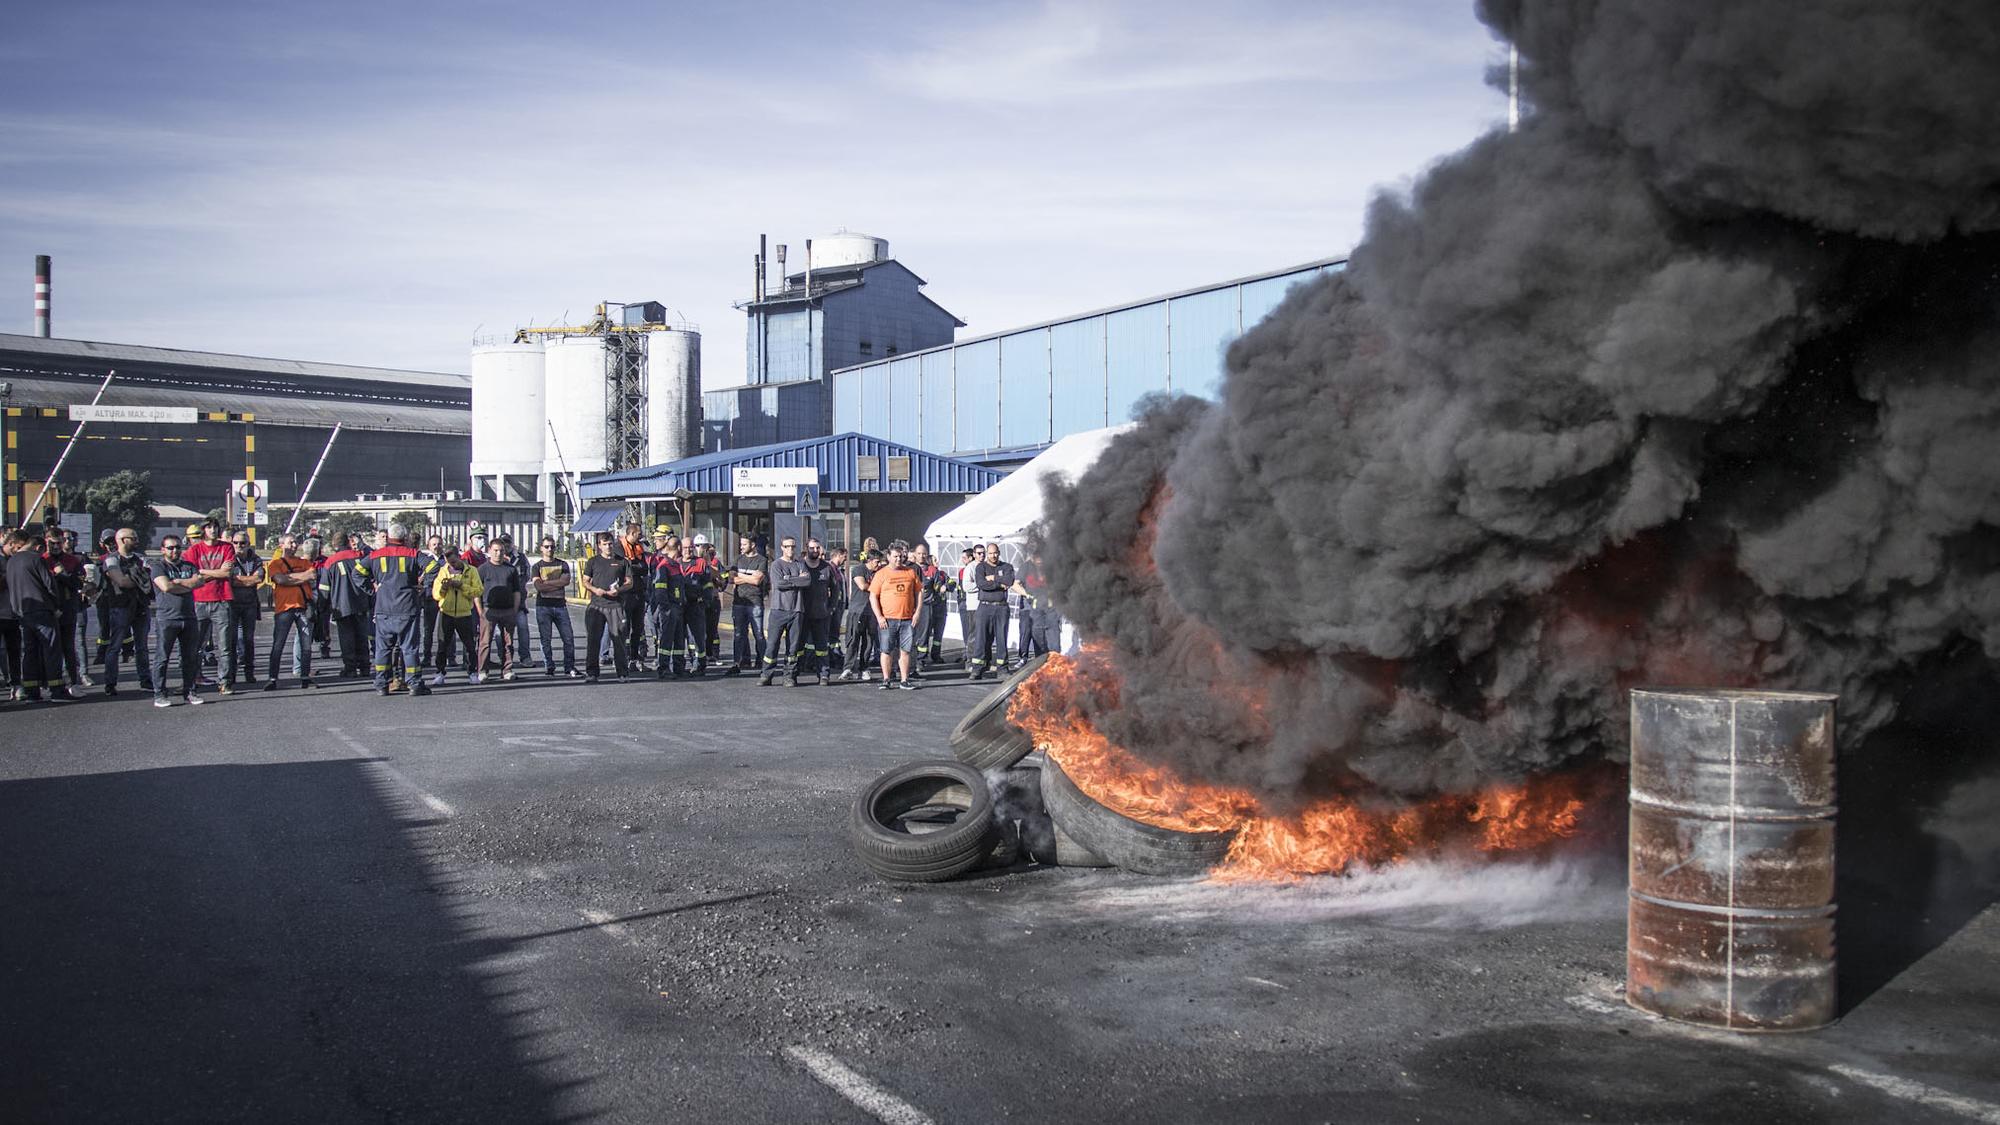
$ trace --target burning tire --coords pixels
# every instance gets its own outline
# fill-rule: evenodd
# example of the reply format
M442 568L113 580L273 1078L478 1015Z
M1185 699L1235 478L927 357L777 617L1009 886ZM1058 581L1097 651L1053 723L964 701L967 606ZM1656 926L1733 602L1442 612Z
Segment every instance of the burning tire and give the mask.
M1122 815L1095 801L1074 784L1051 756L1042 770L1043 797L1053 823L1078 845L1120 868L1140 874L1169 876L1203 874L1224 860L1236 831L1186 832L1153 826Z
M956 759L978 769L1006 768L1021 760L1034 749L1031 736L1006 718L1007 707L1016 688L1043 665L1047 656L1036 656L990 691L957 725L950 736L949 743Z
M887 771L861 791L850 818L849 837L856 854L871 871L888 880L926 882L947 880L972 869L993 854L996 843L992 796L980 771L957 762L916 762Z
M1023 818L1019 824L1021 849L1032 862L1047 866L1102 868L1113 866L1109 861L1079 844L1053 822L1051 817L1044 813Z

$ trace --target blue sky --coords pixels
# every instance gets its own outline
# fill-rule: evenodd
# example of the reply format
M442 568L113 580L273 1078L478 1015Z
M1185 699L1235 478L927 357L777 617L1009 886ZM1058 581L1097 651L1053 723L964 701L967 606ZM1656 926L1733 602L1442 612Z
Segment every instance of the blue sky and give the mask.
M62 336L336 362L465 371L472 337L585 316L597 300L660 299L703 329L706 386L742 380L742 313L758 233L792 245L842 227L878 235L975 334L1344 252L1357 237L1366 201L1504 120L1504 98L1483 83L1502 50L1462 3L639 4L592 9L549 3L144 4L72 2L12 12L0 63L0 270L15 271L18 304L0 330L29 332L32 255L55 255L55 331Z

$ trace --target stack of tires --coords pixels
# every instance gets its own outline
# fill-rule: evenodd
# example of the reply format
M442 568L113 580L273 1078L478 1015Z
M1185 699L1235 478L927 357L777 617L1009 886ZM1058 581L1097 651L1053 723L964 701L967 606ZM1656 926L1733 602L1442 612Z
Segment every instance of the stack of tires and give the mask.
M890 770L862 790L850 819L849 834L858 857L877 875L895 881L941 881L982 868L1006 867L1021 863L1082 867L1116 867L1148 875L1201 875L1224 859L1233 832L1190 833L1159 828L1125 817L1090 798L1064 774L1058 764L1035 751L1031 737L1007 719L1007 707L1016 688L1039 669L1044 658L1036 658L994 688L966 716L949 736L954 760L909 763Z

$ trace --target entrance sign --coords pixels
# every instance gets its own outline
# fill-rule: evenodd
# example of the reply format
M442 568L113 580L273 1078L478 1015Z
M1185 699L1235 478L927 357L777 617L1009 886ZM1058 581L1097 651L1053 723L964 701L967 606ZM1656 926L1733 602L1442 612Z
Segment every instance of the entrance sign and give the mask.
M804 485L818 486L820 472L815 466L798 467L739 467L732 472L732 494L736 496L759 496L795 498L797 487Z

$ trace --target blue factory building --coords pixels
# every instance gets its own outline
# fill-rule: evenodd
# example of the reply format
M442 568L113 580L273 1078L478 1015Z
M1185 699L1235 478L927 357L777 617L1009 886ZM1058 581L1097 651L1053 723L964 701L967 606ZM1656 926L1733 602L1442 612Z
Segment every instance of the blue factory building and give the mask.
M1018 465L1063 436L1125 422L1138 398L1155 391L1212 397L1221 383L1226 347L1273 310L1290 288L1342 268L1345 258L1329 258L1277 271L1223 282L898 355L875 355L830 374L831 430L866 433L943 456L999 466Z
M921 291L925 280L889 256L885 239L844 232L807 244L806 269L784 275L782 246L779 261L783 284L768 292L762 290L763 267L760 258L758 292L740 306L747 314L746 385L708 391L703 396L702 451L715 452L823 436L833 432L826 376L837 369L948 344L964 323Z

